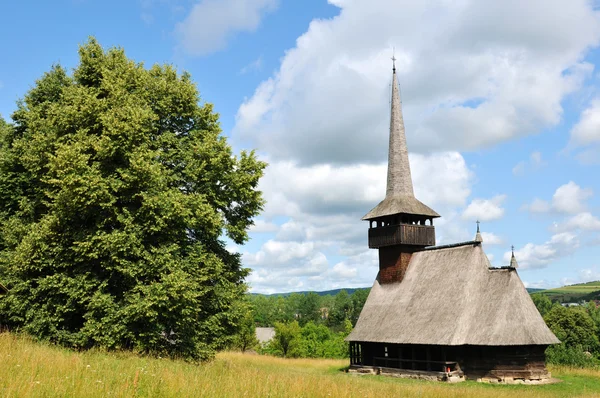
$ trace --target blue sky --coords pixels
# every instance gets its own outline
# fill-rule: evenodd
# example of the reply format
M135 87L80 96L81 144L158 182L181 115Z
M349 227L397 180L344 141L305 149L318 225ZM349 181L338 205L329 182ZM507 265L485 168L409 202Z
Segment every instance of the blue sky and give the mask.
M253 291L268 292L370 286L377 272L376 251L367 249L367 225L359 219L384 197L392 50L396 54L416 196L443 216L436 224L438 244L472 239L477 218L481 219L485 250L494 265L507 265L510 246L514 245L522 279L528 286L547 287L600 279L600 186L597 175L600 170L600 14L593 1L531 0L527 2L348 0L144 0L123 2L111 1L72 0L51 2L3 2L1 13L0 114L8 120L16 102L54 62L70 68L76 67L78 46L94 35L104 47L122 46L130 57L147 65L167 62L191 73L205 101L212 102L221 116L221 126L235 149L254 148L270 165L261 184L268 202L251 233L252 240L244 247L229 247L242 253L244 264L254 270L249 278Z

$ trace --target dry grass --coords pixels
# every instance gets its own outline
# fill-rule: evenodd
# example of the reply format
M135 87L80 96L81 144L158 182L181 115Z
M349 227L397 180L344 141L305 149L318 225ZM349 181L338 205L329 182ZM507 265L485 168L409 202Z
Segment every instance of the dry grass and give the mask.
M144 358L124 353L116 354L97 352L76 353L6 334L0 334L0 362L3 366L0 381L0 396L7 397L172 397L357 397L485 397L600 396L600 371L559 368L552 369L554 375L563 379L563 383L544 386L501 386L483 385L470 382L454 385L371 376L354 376L341 371L348 361L332 360L284 359L236 353L220 353L213 362L199 366L173 360Z

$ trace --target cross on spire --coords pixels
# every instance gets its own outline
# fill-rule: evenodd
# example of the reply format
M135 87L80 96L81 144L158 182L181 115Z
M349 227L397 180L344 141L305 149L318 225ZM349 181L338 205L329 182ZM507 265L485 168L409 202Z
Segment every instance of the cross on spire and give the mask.
M393 55L391 59L393 62L393 70L394 74L396 72L395 61L396 61L395 54L395 46L393 49Z
M517 268L518 266L518 264L514 254L514 245L512 245L511 248L512 254L510 262L510 267L513 268Z
M483 240L482 236L480 232L480 222L478 219L476 222L477 226L477 230L475 238L476 243L477 242L483 242Z

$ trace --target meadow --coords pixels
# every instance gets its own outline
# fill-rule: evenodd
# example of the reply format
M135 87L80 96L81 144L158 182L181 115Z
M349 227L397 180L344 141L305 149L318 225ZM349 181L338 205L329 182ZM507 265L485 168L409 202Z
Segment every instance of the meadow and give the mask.
M7 397L254 397L484 397L600 397L600 370L576 369L557 367L551 368L554 377L562 379L561 383L540 386L506 385L488 385L471 382L452 384L390 378L378 376L360 376L344 373L347 360L287 359L232 352L220 352L215 360L199 365L177 360L141 357L128 353L110 353L99 351L76 352L33 341L4 332L0 336L0 362L3 370L0 379L0 396Z
M557 300L561 302L566 302L573 301L597 299L600 298L600 281L596 281L585 283L565 286L558 288L550 289L537 292L546 295L552 300Z

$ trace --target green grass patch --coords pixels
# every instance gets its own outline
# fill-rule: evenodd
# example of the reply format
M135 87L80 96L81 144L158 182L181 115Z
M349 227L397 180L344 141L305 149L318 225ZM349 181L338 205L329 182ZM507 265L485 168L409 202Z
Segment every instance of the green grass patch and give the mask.
M547 296L552 300L563 302L576 302L582 300L587 301L595 299L600 299L600 281L596 281L585 283L572 285L536 292Z
M344 373L343 369L347 366L347 360L309 359L287 359L230 352L222 352L211 362L197 365L175 360L140 357L129 353L110 353L98 351L75 352L4 333L0 335L0 358L3 370L0 380L0 395L4 397L197 397L401 397L546 397L598 396L600 392L600 370L583 369L551 368L553 376L564 380L559 384L536 386L512 385L490 385L473 382L450 384L376 376L360 376Z

